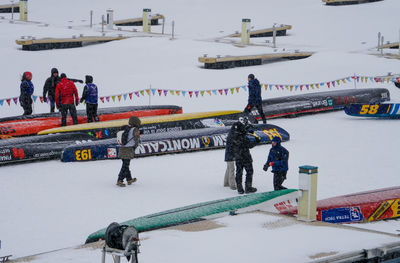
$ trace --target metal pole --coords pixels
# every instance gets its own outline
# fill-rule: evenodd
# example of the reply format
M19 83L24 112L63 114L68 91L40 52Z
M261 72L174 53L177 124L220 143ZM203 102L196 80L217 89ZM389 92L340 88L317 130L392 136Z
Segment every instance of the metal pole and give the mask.
M90 10L90 26L92 29L93 23L93 10Z
M104 32L104 27L105 19L104 15L102 15L102 32Z
M378 44L377 49L379 52L380 46L381 32L378 32Z
M383 55L383 47L384 41L384 37L382 34L381 39L381 55Z
M273 48L276 48L276 29L275 25L276 25L274 22L273 29Z
M163 17L162 30L162 34L164 34L165 18L166 17Z
M12 15L11 19L13 20L14 12L14 6L13 2L15 1L12 0L11 3L11 7Z
M174 39L174 29L175 23L173 19L172 24L172 39Z

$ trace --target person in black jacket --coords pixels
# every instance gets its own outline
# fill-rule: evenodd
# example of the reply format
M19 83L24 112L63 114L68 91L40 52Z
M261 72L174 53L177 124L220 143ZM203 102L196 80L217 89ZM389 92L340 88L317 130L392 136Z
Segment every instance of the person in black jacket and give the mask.
M225 161L227 165L227 166L224 178L224 187L230 187L230 189L235 190L237 189L236 185L235 174L235 167L232 138L233 136L234 131L231 127L230 133L229 131L226 142L225 153Z
M235 123L232 127L233 131L232 138L232 146L236 167L236 181L237 189L239 194L248 193L253 193L258 190L252 186L253 173L252 158L249 149L254 147L258 143L260 142L260 138L254 134L255 138L254 142L250 141L248 132L246 118L240 117L238 122ZM243 169L245 169L246 173L245 190L243 189L242 182Z
M33 102L32 97L34 90L34 86L32 82L31 83L32 77L32 73L28 71L24 72L21 80L20 89L20 94L19 101L24 111L23 115L31 115L33 111L32 106Z
M270 166L272 166L272 172L274 176L273 180L274 190L282 190L287 188L282 186L283 181L286 179L288 168L288 164L289 154L288 150L281 145L281 137L274 137L272 140L272 147L269 153L268 158L263 168L264 171L267 171Z
M55 92L57 84L61 81L61 79L58 74L59 74L58 69L56 68L52 68L51 71L51 75L50 77L46 79L43 89L43 98L44 102L47 102L47 97L50 103L50 112L54 112L55 110Z
M262 104L261 90L261 86L259 82L255 77L254 74L249 74L248 77L248 93L249 91L248 99L248 103L244 110L245 113L248 114L251 112L252 108L256 107L261 117L264 124L266 124L266 119L265 115L263 111ZM256 122L258 122L257 119Z
M86 110L88 123L93 122L93 121L98 122L99 120L97 113L98 105L98 90L97 86L93 82L93 77L89 75L85 75L85 83L86 83L80 100L81 104L84 100L86 103Z

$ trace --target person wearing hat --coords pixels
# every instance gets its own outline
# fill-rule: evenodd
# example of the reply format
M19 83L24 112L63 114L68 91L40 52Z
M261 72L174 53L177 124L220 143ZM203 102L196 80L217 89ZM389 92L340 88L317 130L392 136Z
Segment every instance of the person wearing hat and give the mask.
M266 119L265 115L263 111L262 104L261 90L261 86L259 82L255 77L254 74L249 74L248 77L248 94L249 92L248 99L248 103L244 111L247 115L251 112L252 108L256 107L261 117L264 124L266 124Z
M55 92L57 84L61 81L61 79L58 74L59 74L58 69L56 68L52 68L51 71L51 75L50 77L46 79L43 89L43 98L44 102L47 102L47 98L49 100L50 104L50 112L54 112L55 110Z
M126 179L128 185L130 185L138 179L132 178L130 168L130 161L134 158L135 150L140 142L140 135L139 130L141 123L139 118L135 116L131 116L129 119L128 125L122 127L120 132L118 132L117 137L117 141L120 146L118 154L118 158L122 159L122 166L118 176L117 182L117 186L123 187L127 186L124 183L124 179Z
M272 173L274 174L273 183L275 192L277 190L287 189L286 187L282 186L282 184L286 178L287 173L288 169L288 162L289 154L288 150L281 145L281 138L277 136L272 139L272 147L269 153L268 158L263 168L264 171L267 171L270 166L272 167Z
M236 178L235 176L237 190L239 194L248 193L253 193L258 190L252 186L253 176L253 172L252 157L250 152L250 148L252 148L261 141L260 137L254 134L250 134L248 129L245 127L247 126L246 119L242 117L240 117L238 122L234 123L231 128L233 131L232 138L232 151L233 151L236 168ZM245 189L243 189L242 180L243 172L244 168L246 172ZM248 135L252 135L255 137L255 141L250 141Z
M32 77L32 73L28 71L23 73L20 86L20 92L19 101L24 111L23 115L31 115L33 111L32 106L33 102L32 97L34 90L34 86L32 82L31 83Z
M57 107L60 111L62 116L61 121L61 126L67 126L67 117L68 111L70 112L74 125L78 123L77 113L75 105L77 106L79 103L79 98L76 86L75 86L74 82L68 79L65 73L62 73L60 77L61 77L61 81L57 85L55 93L55 102Z
M86 84L83 90L83 92L80 100L81 104L84 100L86 104L86 110L88 123L92 122L94 121L98 123L99 119L97 115L98 103L98 90L97 86L93 82L93 77L89 75L85 75L85 82Z

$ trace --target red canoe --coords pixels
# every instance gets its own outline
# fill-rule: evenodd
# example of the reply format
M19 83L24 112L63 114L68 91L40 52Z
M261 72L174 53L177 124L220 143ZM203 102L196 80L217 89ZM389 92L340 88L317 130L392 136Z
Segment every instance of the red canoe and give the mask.
M369 222L379 220L395 218L400 217L400 186L374 190L329 198L317 202L317 220L332 223L346 223ZM281 214L297 214L297 207L287 208L281 210Z
M20 116L0 118L0 138L4 139L11 137L37 134L40 131L47 129L59 127L61 126L61 113L48 113L46 114L40 114L25 116ZM126 119L133 115L140 117L155 116L159 115L176 114L182 113L182 107L171 105L161 105L159 106L133 106L123 107L103 108L98 110L99 121L105 121L122 119ZM77 110L78 118L78 124L87 123L86 110ZM72 125L72 118L68 116L67 121L67 125Z

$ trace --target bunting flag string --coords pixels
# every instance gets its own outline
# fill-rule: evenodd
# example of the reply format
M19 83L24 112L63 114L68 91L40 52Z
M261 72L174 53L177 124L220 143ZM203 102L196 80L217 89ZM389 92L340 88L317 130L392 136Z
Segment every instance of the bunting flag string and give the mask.
M376 83L381 84L388 84L392 82L400 82L400 77L399 73L394 75L384 76L360 76L354 75L324 82L292 84L273 84L275 83L260 84L266 92L279 91L287 91L294 92L319 89L325 87L329 89L338 87L345 84L350 85L354 84L355 88L357 88L357 84L368 84L368 85ZM190 90L155 89L150 88L124 93L99 97L100 103L109 103L111 99L114 103L123 101L127 101L128 95L130 100L133 100L133 94L137 97L152 96L167 97L168 94L174 96L181 96L189 98L200 98L206 95L211 96L225 96L238 94L241 91L248 92L248 88L245 84L237 87L218 89ZM0 99L0 106L6 105L10 106L19 104L19 97L14 97L10 98L4 98ZM49 103L49 99L45 100L43 96L37 96L33 95L32 97L34 103ZM10 103L14 101L14 105Z

